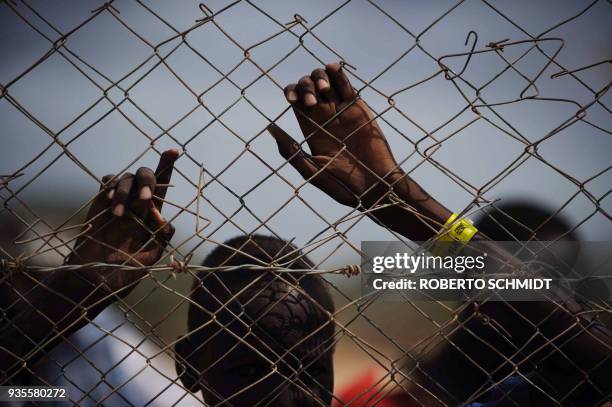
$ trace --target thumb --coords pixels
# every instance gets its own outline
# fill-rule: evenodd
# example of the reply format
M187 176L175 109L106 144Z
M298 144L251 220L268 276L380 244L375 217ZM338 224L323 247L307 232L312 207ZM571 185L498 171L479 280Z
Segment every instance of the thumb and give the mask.
M151 205L150 212L151 219L154 226L159 229L156 234L157 240L161 246L165 247L170 241L174 235L175 229L172 224L171 224L164 219L159 211L155 205Z
M308 180L317 174L320 169L312 160L310 156L302 150L297 142L281 128L274 123L271 123L267 128L268 132L274 137L280 154L284 158L301 174L304 179Z

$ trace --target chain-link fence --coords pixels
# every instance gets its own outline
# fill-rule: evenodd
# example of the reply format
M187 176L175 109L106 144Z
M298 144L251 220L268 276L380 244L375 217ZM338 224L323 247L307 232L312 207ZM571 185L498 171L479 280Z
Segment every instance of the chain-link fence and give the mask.
M416 241L435 242L444 232L448 211L438 200L466 217L478 218L479 236L499 258L507 255L489 240L548 241L610 240L610 127L609 2L532 4L464 0L452 3L361 1L299 3L247 1L167 4L143 1L48 3L6 0L0 4L3 36L0 105L3 138L1 180L2 334L2 384L68 386L70 403L81 405L527 405L600 405L610 399L610 293L598 292L598 298L547 297L536 302L383 300L381 293L362 292L359 283L362 240L398 240L414 250ZM587 267L571 247L556 257L582 272L573 280L590 281L585 268L609 268L609 260Z

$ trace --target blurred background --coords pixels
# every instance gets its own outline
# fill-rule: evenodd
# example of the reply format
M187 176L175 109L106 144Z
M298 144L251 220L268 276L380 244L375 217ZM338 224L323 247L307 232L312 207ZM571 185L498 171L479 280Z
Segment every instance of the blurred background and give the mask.
M381 0L206 1L203 6L191 1L15 1L0 2L0 122L0 173L5 181L0 191L3 207L0 215L3 256L34 253L35 264L60 265L66 248L50 249L61 241L14 243L80 223L103 175L155 165L161 151L172 146L183 151L167 198L177 205L163 208L177 229L172 245L197 264L220 242L243 233L275 234L305 249L318 267L329 269L360 262L359 245L362 240L393 240L396 236L350 209L339 205L308 184L281 157L265 128L273 119L298 140L301 132L282 94L282 87L327 62L345 61L355 87L381 117L381 125L401 166L435 197L457 213L467 208L476 217L480 216L473 197L479 193L487 202L525 201L563 217L580 240L611 240L610 220L601 212L612 210L610 158L610 103L612 7L608 1L403 1ZM139 405L200 405L200 401L176 385L171 343L186 330L186 301L178 294L189 295L191 278L158 273L139 285L124 303L107 308L94 322L74 335L73 345L61 346L40 365L40 373L53 383L71 386L75 400L82 394L82 404ZM373 303L349 325L365 342L341 336L336 353L336 382L341 388L356 370L389 365L393 359L406 354L450 315L443 303L392 303ZM360 295L358 278L329 277L338 308ZM353 304L338 318L351 322L358 308ZM525 154L526 146L539 141L536 154ZM195 200L203 167L201 200ZM495 52L487 43L509 44ZM438 60L452 70L445 77ZM477 53L467 58L474 40ZM571 74L554 75L594 65Z

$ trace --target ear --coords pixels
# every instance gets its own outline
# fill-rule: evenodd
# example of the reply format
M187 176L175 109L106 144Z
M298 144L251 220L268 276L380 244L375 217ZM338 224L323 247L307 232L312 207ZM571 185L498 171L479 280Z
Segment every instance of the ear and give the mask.
M197 368L194 347L189 337L187 336L177 338L177 341L175 345L175 366L178 377L186 388L193 393L199 391L199 378L200 374Z

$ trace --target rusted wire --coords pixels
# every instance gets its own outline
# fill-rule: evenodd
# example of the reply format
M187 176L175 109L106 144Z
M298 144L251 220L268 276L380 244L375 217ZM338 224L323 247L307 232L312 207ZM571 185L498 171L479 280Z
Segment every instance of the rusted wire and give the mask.
M469 194L470 200L459 212L464 216L494 208L498 200L489 194L493 188L525 166L527 161L537 161L576 187L576 192L556 211L553 217L581 197L591 203L594 209L573 226L567 235L597 214L612 219L603 202L612 190L597 193L590 185L609 174L611 166L582 179L540 154L539 147L573 125L584 124L610 136L611 130L590 119L595 108L612 115L605 98L612 82L597 88L575 74L611 63L610 59L564 67L558 58L566 44L554 31L568 26L603 0L595 0L575 14L538 33L531 33L490 2L481 0L479 4L516 28L521 36L510 38L486 38L475 29L466 29L465 43L452 53L436 56L423 39L465 3L457 0L417 33L376 0L367 0L373 11L412 40L401 53L373 75L362 74L357 63L346 59L319 27L345 12L352 0L344 1L319 18L307 20L296 12L290 22L281 21L251 0L233 1L215 11L205 3L194 6L192 24L178 28L146 2L138 0L132 5L144 16L172 33L154 44L121 11L124 5L109 1L94 8L84 20L66 32L27 0L5 0L0 6L10 17L30 27L48 47L36 60L0 86L0 100L42 131L48 143L11 174L0 175L1 214L22 227L18 233L7 237L10 244L0 243L0 282L11 294L5 309L16 312L8 318L4 308L1 338L17 333L36 350L16 356L7 382L24 372L35 376L33 366L47 345L63 340L74 323L67 318L51 322L52 329L42 338L31 338L16 322L28 318L46 318L35 298L42 288L67 301L83 320L102 330L105 335L84 349L77 349L77 357L60 366L62 371L80 359L86 360L110 392L98 399L92 389L81 389L83 394L70 402L105 405L113 395L132 405L121 390L147 367L189 393L177 377L171 377L150 363L119 386L110 382L106 375L133 354L150 360L137 345L125 342L115 331L130 323L127 319L111 332L99 326L87 313L112 301L142 324L135 325L143 337L159 345L159 354L169 354L188 368L189 362L171 351L178 341L166 341L158 331L159 325L176 314L181 306L202 307L190 298L197 288L180 293L170 282L181 275L201 281L238 270L261 271L307 295L298 282L306 276L358 276L361 266L319 267L346 248L361 256L360 245L348 236L367 217L375 219L381 208L396 207L426 222L434 234L443 233L442 227L396 195L386 178L369 172L390 191L367 209L361 201L375 186L355 198L359 205L336 219L331 219L306 198L309 179L295 183L282 174L292 157L278 168L257 153L252 144L265 136L265 127L248 134L237 131L227 115L237 104L246 103L269 124L280 120L290 108L271 118L249 92L256 85L268 79L280 92L286 84L277 79L277 68L302 51L323 65L331 53L348 73L360 98L366 92L381 96L387 103L384 108L374 109L371 121L379 121L399 135L411 148L411 153L399 152L399 166L411 175L427 164L439 170L451 185ZM97 194L56 224L23 192L52 170L51 166L63 158L70 161L102 189L107 186L73 150L74 145L112 114L119 114L142 139L142 149L116 176L141 163L146 154L161 155L162 138L179 148L181 161L199 168L197 179L178 167L174 178L194 191L187 203L156 197L157 201L175 209L169 223L188 216L195 225L180 241L172 240L154 265L144 266L138 257L159 244L162 227L153 227L135 217L134 221L148 236L133 254L109 246L95 236L109 224L93 231L92 224L107 213L82 221ZM372 405L392 393L416 388L443 404L438 394L414 380L424 355L442 338L463 353L447 332L451 327L466 327L471 318L492 328L512 346L511 333L476 307L468 320L459 320L470 304L453 307L441 301L432 302L448 316L440 322L423 303L405 300L413 312L429 324L433 332L407 346L387 332L367 311L381 301L379 292L356 297L331 278L324 281L343 304L333 313L325 311L336 331L327 348L346 338L385 372L378 382L364 392ZM262 232L282 238L270 225L275 218L295 202L301 204L325 227L285 258L236 266L207 267L193 263L194 256L202 247L227 247L216 234L227 225L248 237ZM13 90L52 57L61 59L98 92L97 98L61 128L50 127ZM476 125L487 124L524 149L484 183L476 184L439 159L439 151ZM72 47L71 40L83 35L84 28L103 17L112 19L149 51L137 65L126 67L118 80L100 70ZM140 105L131 92L159 67L164 68L192 98L190 108L168 126ZM464 103L456 114L429 130L398 102L398 97L437 79L446 81ZM529 136L507 116L507 109L527 101L570 107L573 113L537 139ZM193 154L192 143L215 124L228 133L231 140L244 146L241 152L218 171L213 172ZM177 305L157 322L149 322L135 310L136 306L151 297L149 291L131 303L122 296L145 279L161 292L176 297ZM233 66L221 68L193 44L194 33L212 29L243 55ZM222 17L239 7L246 7L254 16L264 17L273 31L246 44L240 42ZM384 91L379 79L410 55L418 54L436 67L415 82L399 84L392 92ZM202 91L181 75L170 58L185 50L204 66L214 71L219 77ZM267 175L242 193L225 184L224 177L244 157L253 158L267 170ZM270 179L278 179L293 191L288 199L270 203L271 213L263 217L249 207L248 198ZM108 371L88 360L86 352L108 336L130 347L130 353ZM95 242L126 255L121 262L75 262L80 245ZM57 289L54 278L66 272L94 292L103 291L104 295L74 300ZM539 85L550 70L550 79L571 80L587 97L548 97ZM507 72L519 76L521 86L503 100L488 101L486 92ZM477 57L494 57L504 66L494 76L478 83L468 77ZM256 50L280 37L292 39L293 47L276 60L257 60ZM270 374L279 374L278 366L283 360L296 359L295 346L271 357L238 336L237 340L274 367ZM314 405L324 405L299 377L306 370L300 360L277 390L290 383L311 396ZM204 112L212 118L183 142L179 127L197 112ZM325 246L330 252L312 268L291 268L300 249L303 257ZM325 127L351 106L345 107L325 123L316 123L305 115L315 129L299 144L304 145L318 131L344 144L358 133L359 128L341 141ZM214 111L207 99L224 84L239 94L226 105ZM233 210L210 199L207 191L219 187L241 205ZM359 323L384 337L391 350L378 348L359 333ZM534 54L545 61L535 73L525 73L521 63ZM83 117L104 105L105 111L86 127L72 131ZM245 68L255 69L257 76L244 85L235 80L235 73ZM115 289L111 277L128 272L135 276L129 285ZM61 265L41 265L36 262L50 252L65 261ZM409 136L391 118L397 115L419 131ZM502 383L490 381L469 399L475 400ZM598 303L584 313L610 314L611 309ZM257 225L240 224L239 213L248 213ZM499 370L488 370L473 360L474 368L492 377ZM563 404L568 396L558 398L541 389L553 403ZM36 166L53 149L59 149L46 165ZM572 362L572 367L589 381L589 373ZM14 276L25 276L30 285L24 289ZM391 229L389 234L408 245L413 244ZM359 161L344 147L333 159L342 155ZM516 348L517 359L507 360L516 367L518 357L529 358ZM534 233L544 226L520 225ZM87 277L88 272L107 276L98 280ZM134 112L147 119L148 126L141 125ZM276 299L277 304L287 300L289 292ZM243 323L228 304L223 305L239 321ZM110 97L114 91L122 95L118 101ZM220 403L231 404L238 393ZM248 255L239 248L231 248L236 254ZM195 335L206 326L183 334ZM252 333L253 321L244 327ZM470 115L469 121L462 121L461 115ZM223 220L215 224L212 214ZM323 165L316 175L327 171ZM349 187L338 181L350 194Z

